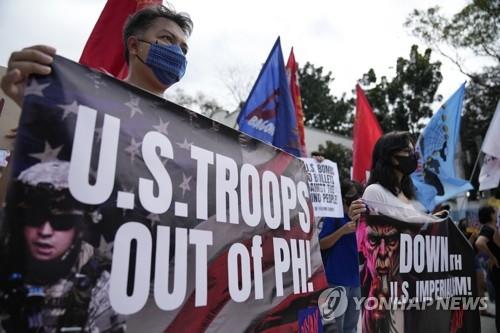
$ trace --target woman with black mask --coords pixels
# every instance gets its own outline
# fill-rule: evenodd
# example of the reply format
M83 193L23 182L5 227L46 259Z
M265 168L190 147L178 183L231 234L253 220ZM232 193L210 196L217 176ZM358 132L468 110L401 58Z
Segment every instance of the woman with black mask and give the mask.
M408 132L390 132L381 137L377 142L374 148L372 160L372 168L368 184L369 185L364 192L363 199L380 203L396 207L422 211L424 208L415 198L414 186L410 176L416 169L418 159Z

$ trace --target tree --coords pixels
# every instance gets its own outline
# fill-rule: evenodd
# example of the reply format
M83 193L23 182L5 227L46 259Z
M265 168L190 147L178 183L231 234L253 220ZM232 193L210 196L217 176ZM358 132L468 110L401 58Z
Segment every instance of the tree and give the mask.
M192 110L200 113L208 117L212 117L213 114L220 111L224 111L224 108L214 98L210 98L203 94L204 93L198 92L194 97L185 93L181 88L176 88L172 94L168 94L169 99L175 103Z
M465 97L461 131L461 138L462 148L469 157L465 159L465 165L466 177L471 179L477 189L477 173L471 175L476 158L479 158L479 151L480 141L486 131L494 113L500 94L500 0L475 0L450 18L441 15L439 7L434 7L423 10L414 10L409 16L405 25L411 29L414 35L421 39L456 65L459 70L470 78ZM478 58L485 60L489 64L477 71L471 71L467 69L467 59L476 59Z
M360 82L364 89L384 132L396 130L408 131L416 137L424 126L424 121L432 116L433 112L432 105L435 101L440 101L442 97L435 94L443 78L440 69L441 63L437 61L431 62L431 49L426 49L423 53L419 53L417 45L412 45L408 60L400 56L396 62L396 75L390 82L384 75L378 83L374 69L370 69L363 77Z
M339 174L340 179L350 179L350 169L352 165L352 154L351 150L339 144L336 144L330 141L326 141L326 146L320 145L318 150L325 158L337 163Z
M299 68L299 82L301 89L301 94L305 120L305 124L323 130L340 134L349 135L353 124L348 122L348 117L352 112L354 105L353 99L346 99L345 94L339 99L331 94L329 86L334 80L332 72L324 73L322 67L316 67L308 61L303 67Z

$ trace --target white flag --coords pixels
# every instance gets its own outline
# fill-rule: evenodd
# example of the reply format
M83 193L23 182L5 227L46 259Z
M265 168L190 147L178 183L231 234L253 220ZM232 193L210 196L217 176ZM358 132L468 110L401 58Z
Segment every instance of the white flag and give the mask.
M479 178L480 187L479 185L479 191L482 191L494 188L497 188L500 182L500 158L486 154L485 155L483 163L480 173Z
M485 154L499 158L500 158L500 101L499 101L494 115L491 121L487 132L483 141L482 147L481 149Z

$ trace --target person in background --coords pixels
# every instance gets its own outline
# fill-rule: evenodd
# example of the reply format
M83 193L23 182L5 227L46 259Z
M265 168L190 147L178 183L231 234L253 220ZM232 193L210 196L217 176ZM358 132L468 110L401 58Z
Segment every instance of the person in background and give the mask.
M488 256L488 270L491 277L491 281L493 282L496 314L495 315L495 320L497 332L500 332L499 299L500 301L500 233L496 224L496 210L491 206L484 206L479 209L479 221L482 226L478 237L475 243L477 249Z
M356 308L354 298L361 296L359 271L358 252L355 230L356 232L357 222L352 220L347 213L352 202L360 198L363 192L361 184L351 181L343 181L341 185L341 191L343 199L344 217L340 218L330 218L328 217L323 219L323 227L319 235L325 270L329 286L333 288L340 286L345 289L348 302L347 308L345 312L342 316L335 318L338 332L347 333L356 332L358 323L360 310Z

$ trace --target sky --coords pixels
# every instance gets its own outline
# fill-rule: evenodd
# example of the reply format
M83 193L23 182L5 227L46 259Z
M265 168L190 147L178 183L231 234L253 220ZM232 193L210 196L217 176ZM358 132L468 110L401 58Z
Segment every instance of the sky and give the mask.
M450 15L460 10L469 1L461 0L361 0L339 1L311 0L307 1L221 0L202 1L188 0L170 1L176 10L189 13L194 22L194 30L189 42L188 67L185 77L175 87L191 95L201 93L216 100L228 110L234 110L237 102L226 86L234 81L252 86L278 35L281 39L285 62L292 46L299 65L308 61L333 73L335 80L331 86L332 93L340 97L344 92L350 97L358 79L372 67L378 75L394 76L396 60L400 56L408 57L412 44L418 44L422 53L426 45L414 38L403 24L409 13L415 8L424 9L439 4L445 14ZM10 53L31 45L44 44L56 47L58 54L77 61L106 0L1 0L0 5L0 65L6 66ZM444 79L438 91L445 99L453 93L466 78L455 66L434 52L431 60L441 60ZM481 67L481 61L476 61L472 66ZM175 94L176 89L170 89L170 95Z

